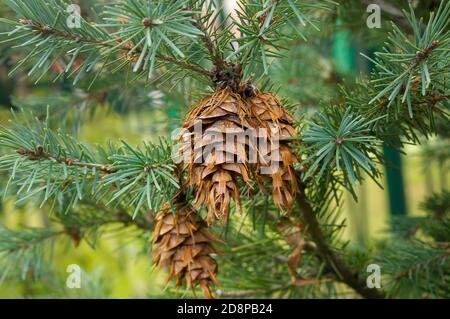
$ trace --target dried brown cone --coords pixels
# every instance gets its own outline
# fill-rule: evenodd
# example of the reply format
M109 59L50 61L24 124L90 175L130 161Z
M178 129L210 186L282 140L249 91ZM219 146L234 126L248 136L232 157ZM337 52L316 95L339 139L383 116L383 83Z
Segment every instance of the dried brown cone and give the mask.
M182 134L182 139L186 146L181 153L188 154L187 167L190 184L196 188L196 196L195 203L196 207L205 204L208 210L208 216L207 220L209 224L219 219L226 223L230 201L232 198L237 208L239 204L238 179L241 178L245 183L250 183L247 153L250 146L248 139L236 138L230 143L226 140L232 136L245 136L245 130L250 127L248 121L250 114L246 101L242 99L240 95L232 92L228 89L218 89L214 94L203 99L190 111L183 126L185 130ZM201 122L201 130L195 127Z
M294 195L297 191L298 187L293 165L298 161L289 144L289 139L298 135L293 126L294 118L282 104L277 97L270 93L261 93L257 92L253 97L249 98L249 103L252 114L252 125L256 128L263 128L266 133L266 142L267 148L259 148L258 157L258 165L259 171L255 174L261 179L270 178L272 183L272 195L274 203L281 209L288 209L292 208Z
M174 214L171 208L167 206L156 216L156 224L153 236L153 253L154 263L160 267L168 269L169 273L167 282L175 278L177 287L185 283L187 289L191 289L195 295L195 288L199 285L206 299L213 298L209 287L214 283L219 284L217 279L218 265L211 255L215 253L221 254L220 250L212 242L220 240L206 230L206 223L199 217L191 206L185 206L179 207Z

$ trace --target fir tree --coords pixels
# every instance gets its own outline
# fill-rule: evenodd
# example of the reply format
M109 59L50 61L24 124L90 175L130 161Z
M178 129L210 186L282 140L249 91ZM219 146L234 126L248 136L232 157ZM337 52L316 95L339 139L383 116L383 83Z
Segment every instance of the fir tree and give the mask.
M380 166L385 160L380 148L383 144L402 150L408 144L418 144L437 133L448 146L448 90L450 2L420 1L401 10L402 0L382 9L393 21L389 33L366 30L364 1L351 1L241 0L236 11L228 13L218 0L174 1L129 0L97 5L100 1L83 1L79 28L67 24L73 13L64 0L4 0L12 15L1 19L1 63L7 63L10 75L26 73L35 84L44 83L61 90L43 99L33 95L14 98L10 123L0 126L0 188L7 198L13 198L17 206L29 203L49 209L52 223L47 228L11 229L0 226L0 278L39 278L51 268L52 243L67 239L76 244L84 240L94 245L108 225L137 228L145 234L153 233L153 241L144 238L153 251L154 263L168 270L168 277L195 294L197 288L207 297L339 297L350 289L353 297L376 298L409 296L449 297L450 263L449 193L444 191L424 201L425 218L406 217L394 222L391 237L371 251L357 252L339 238L343 225L338 222L338 213L345 191L356 197L355 187L369 177L379 183L381 176ZM79 141L78 131L94 112L128 112L147 108L152 104L151 88L165 92L181 111L181 133L133 146L123 140L93 147ZM298 61L298 50L320 51L330 34L345 28L354 28L384 45L372 56L361 54L374 65L371 74L355 80L309 74L308 61ZM194 152L224 142L216 137L230 128L235 133L263 128L270 132L262 138L271 148L267 151L247 139L233 141L232 150L217 148L199 163ZM381 289L370 289L366 283L366 266L372 262L381 265L386 283ZM313 81L277 88L297 65L302 66L298 73ZM198 136L193 128L199 120L204 125ZM220 157L221 152L232 157L231 164ZM303 105L281 98L285 94Z

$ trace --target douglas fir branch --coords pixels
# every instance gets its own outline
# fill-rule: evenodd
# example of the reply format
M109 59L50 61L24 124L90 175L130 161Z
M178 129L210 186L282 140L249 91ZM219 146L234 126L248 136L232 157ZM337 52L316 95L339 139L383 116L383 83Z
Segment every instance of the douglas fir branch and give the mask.
M383 164L390 184L389 166L398 154L410 151L406 146L424 144L428 163L438 158L444 173L448 167L449 115L450 1L376 1L382 17L379 28L367 23L367 1L238 0L232 9L227 1L197 0L121 0L117 1L87 0L75 5L64 0L4 0L0 6L0 72L0 90L3 72L15 88L3 100L13 112L1 116L0 125L0 243L0 285L31 279L45 282L55 270L52 251L66 240L76 246L85 242L94 248L105 233L119 237L126 232L145 246L146 257L167 275L166 289L161 289L161 296L175 297L236 298L389 298L393 297L450 298L450 196L443 172L442 190L423 199L421 218L404 215L392 220L386 238L370 247L342 240L342 231L346 225L338 214L345 200L357 200L362 185L369 179L382 186ZM158 140L139 130L141 141L137 147L126 141L133 127L128 128L122 139L94 147L80 141L87 124L92 123L101 131L101 120L113 113L123 120L131 113L149 117L165 131ZM23 228L3 225L6 208L30 209L37 214L45 210L43 227ZM367 265L380 265L382 285L367 285ZM364 215L347 222L360 234L367 230L359 221ZM369 71L355 79L357 64ZM362 55L350 53L356 46ZM354 208L352 217L363 213ZM341 41L347 33L354 38ZM392 194L392 184L385 193Z

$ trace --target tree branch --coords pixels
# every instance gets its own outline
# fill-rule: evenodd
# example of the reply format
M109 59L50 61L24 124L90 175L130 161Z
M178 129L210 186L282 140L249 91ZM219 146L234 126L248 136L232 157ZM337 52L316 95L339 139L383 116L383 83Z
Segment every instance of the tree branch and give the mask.
M111 222L120 222L125 226L134 225L139 228L145 230L153 230L154 226L154 216L152 212L150 212L144 216L139 215L134 218L125 212L125 211L113 209L107 206L99 204L100 203L90 200L82 200L81 203L92 207L100 210L107 214L116 218L117 219Z
M41 237L37 238L37 240L30 244L31 243L19 243L16 247L8 249L7 252L8 254L29 249L31 245L36 243L39 242L43 242L49 239L63 235L69 235L67 231L65 230L61 230L63 231L58 231L52 232Z
M394 277L394 280L399 280L410 275L413 272L417 272L421 270L422 269L420 266L432 263L436 263L446 258L450 255L450 248L448 248L445 252L437 256L436 256L429 260L423 261L408 269L400 272ZM450 247L450 243L447 243L447 247Z
M44 26L36 23L30 20L20 20L19 23L23 24L33 29L38 33L44 35L50 35L54 36L58 38L68 40L77 43L82 43L94 45L102 47L115 47L118 45L114 42L110 41L103 41L96 39L91 39L89 38L71 34L67 32L54 29L48 26ZM187 62L183 60L179 60L173 57L159 53L155 56L161 60L178 65L182 68L196 72L203 75L207 77L211 77L212 73L199 65ZM118 47L119 50L127 51L128 52L134 48L126 45L127 44L123 44ZM140 50L135 50L135 54L140 53Z
M304 194L304 189L301 189L296 196L298 206L306 225L307 230L317 246L317 251L326 265L336 273L338 279L352 288L362 296L366 298L375 299L379 299L384 298L384 294L381 292L374 289L369 289L364 281L360 278L358 273L354 271L337 255L332 250L328 245L315 214L310 204Z
M21 155L28 155L28 160L35 161L42 159L54 161L61 164L65 164L68 166L75 166L83 168L98 169L96 170L102 171L108 174L112 173L115 171L110 169L111 165L107 164L106 165L102 164L81 162L61 156L58 156L45 152L42 146L38 145L36 151L27 149L18 149L16 152Z
M201 31L202 31L204 35L199 38L203 41L203 42L211 57L212 62L217 69L218 71L223 70L225 66L223 58L219 51L216 47L213 41L207 32L207 30L203 25L203 24L196 20L193 23L195 27L196 27Z
M157 58L166 62L168 62L176 64L182 68L196 72L210 78L212 77L212 72L209 71L198 65L194 64L181 60L165 55L157 53L156 56Z

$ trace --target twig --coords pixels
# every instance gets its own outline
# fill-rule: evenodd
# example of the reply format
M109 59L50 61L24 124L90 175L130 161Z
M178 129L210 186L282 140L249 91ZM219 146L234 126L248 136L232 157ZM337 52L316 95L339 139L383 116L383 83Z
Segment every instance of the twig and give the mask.
M45 152L42 146L38 145L36 151L27 149L18 149L16 152L21 155L28 155L28 160L35 161L42 159L55 161L55 162L69 166L75 166L85 168L98 169L96 170L102 171L108 174L115 172L115 170L111 169L111 165L109 164L104 165L104 164L82 162L67 158L62 156L58 156Z
M56 237L62 235L69 235L67 231L65 230L61 230L63 231L56 231L45 236L38 238L39 239L35 242L41 242L51 238ZM30 246L30 244L23 243L18 246L7 250L8 253L12 253L16 252L20 250L25 250L29 248Z
M223 58L219 51L216 47L207 30L203 25L203 24L196 20L193 23L199 30L203 32L204 35L199 38L204 42L205 46L208 51L211 58L212 62L217 69L219 71L224 69L225 65Z
M20 20L19 23L24 24L32 28L41 34L46 35L52 35L58 38L69 40L74 42L78 42L96 45L106 47L114 47L117 45L113 42L109 41L103 41L96 39L92 39L76 35L71 34L67 32L53 29L48 26L44 26L37 24L30 20ZM181 67L201 74L207 77L211 77L211 72L205 69L199 65L187 62L183 60L179 60L173 57L159 53L155 55L157 58L166 62L174 63ZM119 50L123 50L128 52L133 48L131 48L125 44L123 44L118 47ZM137 55L141 50L135 50Z
M125 225L125 226L134 225L139 228L145 230L153 230L154 227L153 212L150 212L144 216L140 215L133 219L133 217L128 214L124 211L120 210L116 210L104 205L102 205L97 202L91 200L83 199L81 203L95 208L101 210L107 214L116 218L116 220L108 221L108 222L119 222Z
M185 69L193 71L203 75L209 78L211 78L212 74L213 73L209 71L198 65L187 62L183 60L179 60L175 58L166 55L160 54L156 54L156 57L161 60L163 60L166 62L170 62L176 64L181 67Z
M450 249L447 249L445 252L426 261L423 261L408 269L404 271L399 272L394 278L395 280L399 280L409 275L413 272L417 272L421 269L421 265L437 262L449 256L450 254Z

